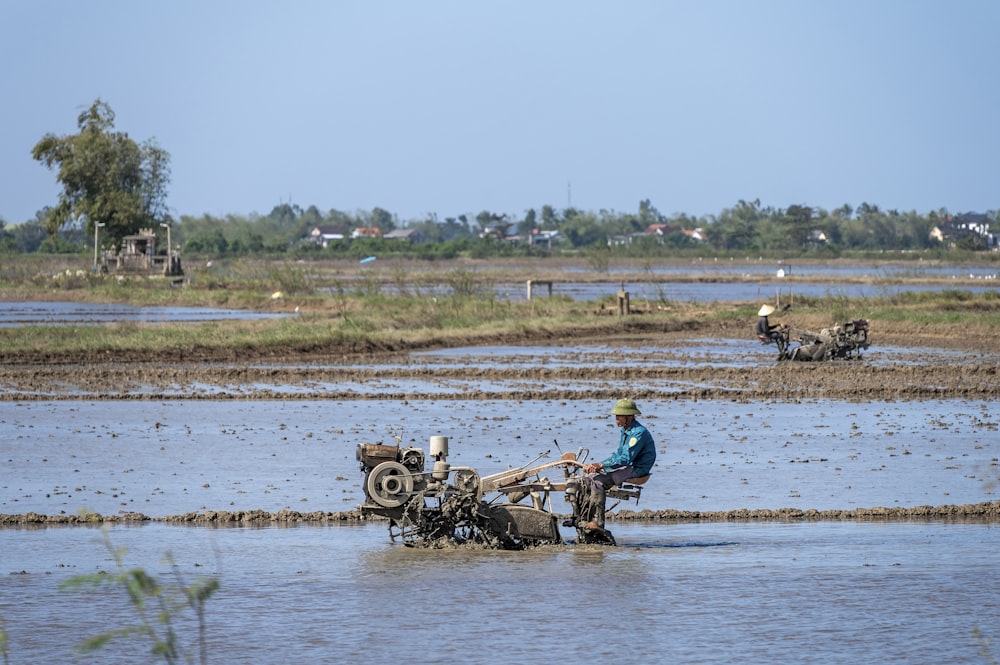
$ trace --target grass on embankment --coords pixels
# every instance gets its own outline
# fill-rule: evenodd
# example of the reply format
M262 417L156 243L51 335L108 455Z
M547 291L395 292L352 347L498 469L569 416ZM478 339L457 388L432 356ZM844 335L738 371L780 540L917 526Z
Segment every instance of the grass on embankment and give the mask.
M180 359L195 349L227 350L236 359L244 349L257 355L412 348L453 345L524 342L637 333L653 335L681 330L708 337L752 337L759 302L688 303L659 298L631 300L632 316L617 316L616 284L608 283L607 296L595 302L576 302L564 296L509 301L495 295L498 282L514 283L541 272L545 264L509 265L492 260L472 268L462 262L444 265L387 264L377 271L340 264L237 260L187 266L184 284L171 286L168 280L117 276L23 260L4 263L0 269L0 301L59 300L153 306L217 307L283 313L288 318L194 323L29 326L0 328L0 355L51 357L61 355L127 352L133 357L167 352ZM857 318L871 319L874 338L891 329L907 332L932 327L938 340L973 332L988 340L1000 326L1000 290L977 294L955 289L942 291L905 291L866 298L826 297L795 297L793 309L772 316L772 323L788 323L795 329L814 331Z
M0 328L0 353L60 355L127 352L152 354L206 349L253 350L253 355L294 353L336 348L370 350L449 345L453 342L474 343L478 340L526 339L627 330L633 317L616 317L609 311L598 315L599 306L556 298L547 301L509 302L463 296L425 298L380 295L367 297L317 298L307 297L285 300L276 308L287 314L284 318L186 323L146 324L124 321L101 325L28 326Z
M489 296L370 295L304 296L275 300L232 290L222 293L184 289L181 303L233 307L239 302L251 310L272 309L288 314L286 318L165 324L143 324L125 321L102 325L29 326L0 328L0 354L58 356L62 354L116 354L169 353L179 358L193 350L228 350L232 357L278 355L340 350L357 352L440 346L559 339L639 333L648 334L681 331L717 337L729 335L750 337L758 303L723 303L633 302L633 315L617 316L617 304L611 297L595 302L575 302L565 297L540 298L529 301L508 301ZM973 294L963 291L909 292L891 297L849 299L840 297L799 298L792 309L772 316L772 322L788 322L794 329L815 330L860 317L872 320L874 336L893 326L900 330L934 329L937 337L967 333L988 336L1000 326L1000 296L995 292Z

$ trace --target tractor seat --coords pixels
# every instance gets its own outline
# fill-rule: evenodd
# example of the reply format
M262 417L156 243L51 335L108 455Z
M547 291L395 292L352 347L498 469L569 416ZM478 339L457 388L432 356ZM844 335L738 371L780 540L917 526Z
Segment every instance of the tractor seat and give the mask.
M761 343L765 344L769 344L774 342L775 340L768 336L758 334L757 336Z
M643 476L628 479L622 482L622 485L628 484L637 485L643 485L649 480L651 473Z
M641 495L642 489L642 485L648 481L650 474L647 475L628 479L619 484L608 489L605 495L617 499L635 499L637 503Z

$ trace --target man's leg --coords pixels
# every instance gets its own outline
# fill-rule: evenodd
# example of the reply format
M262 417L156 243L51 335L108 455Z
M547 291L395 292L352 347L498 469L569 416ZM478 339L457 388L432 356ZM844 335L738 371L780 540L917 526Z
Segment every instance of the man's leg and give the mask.
M605 513L606 489L602 483L596 479L592 482L591 504L591 508L589 512L589 518L588 525L592 524L597 527L603 529L605 524Z
M776 343L778 347L779 351L779 360L786 358L787 341L782 333L772 333L772 337Z
M605 524L606 500L606 490L636 475L631 467L622 467L605 473L593 474L592 479L592 505L591 520L597 527L603 529Z

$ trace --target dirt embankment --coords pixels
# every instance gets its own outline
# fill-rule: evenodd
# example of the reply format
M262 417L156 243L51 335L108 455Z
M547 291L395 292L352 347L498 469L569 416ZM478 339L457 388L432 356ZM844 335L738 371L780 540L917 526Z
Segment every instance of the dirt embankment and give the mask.
M618 326L603 333L592 330L528 337L523 334L476 336L448 340L449 346L543 344L569 348L590 342L608 346L644 346L657 350L645 363L613 363L615 351L609 352L610 366L595 367L587 362L528 366L432 367L385 361L405 359L406 352L446 345L432 340L418 349L403 343L368 346L352 343L310 348L228 349L200 348L178 353L59 356L43 353L2 357L0 384L7 387L0 400L77 399L287 399L286 388L295 387L297 399L371 400L376 399L615 399L618 387L567 390L566 385L596 385L625 381L635 387L635 397L647 399L791 399L811 397L846 399L919 399L942 398L993 399L1000 390L1000 343L993 331L956 330L952 327L880 323L873 333L871 353L891 347L898 362L870 362L864 359L813 363L763 361L756 341L748 338L745 324L693 320L653 325L637 322L624 332ZM511 387L475 390L451 397L438 391L424 394L388 389L364 393L336 387L340 384L408 379L428 384L458 380ZM668 391L642 388L644 380L674 386ZM738 340L722 352L711 349L724 339Z
M739 509L726 511L620 510L609 518L618 521L670 522L818 521L941 520L1000 522L1000 502L984 502L976 504L906 507L876 507L845 510L805 510L793 508L765 509ZM303 512L284 510L275 513L259 510L243 511L207 511L157 517L152 517L139 513L124 513L116 515L83 514L79 515L45 515L36 513L16 514L0 514L0 526L30 526L110 524L153 522L178 524L225 525L313 523L317 524L356 523L385 520L378 517L366 517L357 510L338 512Z

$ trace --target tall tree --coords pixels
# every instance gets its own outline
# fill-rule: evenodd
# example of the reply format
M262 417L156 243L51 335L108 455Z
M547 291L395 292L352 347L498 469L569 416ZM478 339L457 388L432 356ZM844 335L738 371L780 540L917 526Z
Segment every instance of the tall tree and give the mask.
M810 239L812 232L816 227L813 208L805 205L790 205L780 220L781 225L785 230L787 239L791 241L791 246L795 248L803 248Z
M640 226L643 230L654 224L662 223L662 217L657 209L652 204L648 198L640 201L639 206L639 212L638 221Z
M45 222L47 234L54 236L63 227L82 219L88 233L93 232L95 223L104 223L107 236L116 246L124 236L137 233L141 228L152 227L169 220L165 203L167 185L169 181L169 154L150 140L139 145L125 133L114 131L114 113L106 102L98 98L89 108L78 116L79 133L65 136L46 134L32 149L32 157L57 173L57 180L63 188L57 205L49 209Z
M394 230L396 227L392 214L383 208L376 207L371 210L371 225L377 227L383 234Z
M766 216L766 211L762 210L759 198L749 202L740 199L735 207L724 209L714 224L706 230L712 243L717 249L728 250L741 250L753 247L759 238L761 220Z

